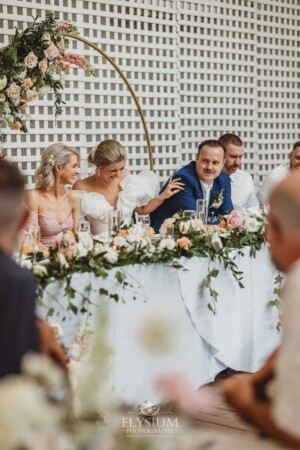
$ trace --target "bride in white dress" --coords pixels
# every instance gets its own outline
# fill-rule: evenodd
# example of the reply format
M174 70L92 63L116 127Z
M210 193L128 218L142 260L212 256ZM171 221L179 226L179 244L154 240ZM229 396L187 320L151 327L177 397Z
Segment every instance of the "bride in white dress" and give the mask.
M81 203L81 213L90 224L92 234L106 234L108 229L108 224L110 211L116 209L121 212L122 217L129 223L132 216L133 210L140 214L149 214L161 205L165 200L183 189L183 183L180 183L179 178L175 179L171 177L168 185L164 192L158 195L159 189L158 177L151 171L144 171L136 175L132 175L125 167L126 154L123 146L118 142L114 140L105 140L100 143L95 150L90 153L88 161L96 166L96 170L95 174L76 182L73 188L80 191Z

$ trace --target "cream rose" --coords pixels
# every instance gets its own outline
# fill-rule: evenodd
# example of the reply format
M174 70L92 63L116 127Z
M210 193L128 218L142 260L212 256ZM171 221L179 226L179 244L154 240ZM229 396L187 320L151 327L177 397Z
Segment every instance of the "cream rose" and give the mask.
M37 66L38 62L38 60L36 56L33 52L30 52L24 59L24 66L29 68L31 69Z
M245 221L244 226L245 230L251 233L255 233L259 230L260 224L256 219L257 218L251 217L247 217Z
M13 81L8 87L6 91L8 97L13 98L19 98L21 90L21 87L14 82Z
M160 249L165 249L165 248L169 250L173 250L175 248L176 244L175 240L171 238L165 238L160 241L159 246Z
M26 93L25 97L27 102L36 100L38 96L37 92L34 90L29 89Z
M116 263L118 260L118 254L114 249L109 247L109 248L106 249L106 252L104 256L103 257L106 261L112 264Z

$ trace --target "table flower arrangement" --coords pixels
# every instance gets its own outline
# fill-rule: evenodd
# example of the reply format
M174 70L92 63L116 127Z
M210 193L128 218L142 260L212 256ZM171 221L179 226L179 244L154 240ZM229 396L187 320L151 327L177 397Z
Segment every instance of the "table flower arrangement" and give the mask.
M68 39L61 33L79 34L76 26L68 20L57 20L53 13L49 13L43 21L34 20L33 24L22 32L16 30L11 42L8 46L1 50L0 67L0 117L11 130L19 130L25 133L28 131L25 122L27 114L28 104L38 98L46 95L52 91L55 98L55 115L61 114L63 101L61 93L63 89L63 76L73 65L81 68L89 74L94 76L94 71L88 61L82 56L67 52ZM5 135L1 134L1 142L5 140Z
M237 249L240 255L245 247L250 248L250 255L254 257L256 252L265 244L265 220L259 210L254 209L244 214L234 209L227 217L223 217L218 225L204 225L200 219L192 220L185 212L176 214L172 218L166 219L160 230L161 235L150 238L145 230L138 225L133 225L115 230L115 234L109 241L96 237L92 238L88 232L79 232L76 237L70 232L63 235L60 245L55 249L38 253L35 264L32 265L32 258L28 257L23 258L22 264L32 270L38 280L39 297L42 301L43 291L49 283L60 279L66 281L66 294L69 299L69 307L74 313L78 312L76 307L71 303L75 293L71 285L71 278L74 273L92 272L96 275L104 278L108 277L108 270L114 267L121 268L115 273L116 281L124 287L128 287L128 281L122 267L131 264L152 264L156 263L167 264L178 269L182 267L179 260L182 256L188 257L197 256L209 258L212 264L216 259L224 263L225 268L229 268L241 288L243 275L238 269L232 250ZM212 302L207 306L215 313L218 294L213 288L213 278L217 278L218 270L212 266L209 270L202 287L209 289ZM171 223L174 227L174 237L165 237L165 230ZM118 302L119 295L105 292L111 298Z

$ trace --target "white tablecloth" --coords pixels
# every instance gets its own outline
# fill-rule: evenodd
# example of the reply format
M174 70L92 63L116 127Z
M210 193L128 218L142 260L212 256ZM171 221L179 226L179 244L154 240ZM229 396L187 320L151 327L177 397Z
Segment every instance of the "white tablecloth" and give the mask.
M277 318L277 310L266 305L273 297L274 282L276 271L270 261L267 248L263 248L257 254L256 258L250 258L246 249L244 257L236 256L236 262L240 270L244 272L243 282L245 289L239 288L229 269L225 270L219 263L209 263L208 259L195 257L190 259L183 258L179 261L188 271L173 269L156 264L147 266L135 265L111 270L108 279L97 278L92 274L74 274L71 284L78 293L72 301L79 309L85 296L95 305L105 302L108 306L110 322L110 338L114 353L112 364L112 383L115 390L124 401L141 404L147 401L151 403L159 402L160 398L153 386L153 380L163 374L182 372L186 374L195 388L213 380L217 373L227 367L237 370L254 372L259 368L278 343L279 336L276 330ZM97 306L88 305L88 313L74 315L73 311L66 311L68 301L64 295L64 283L56 282L48 286L44 294L44 300L47 305L54 307L55 313L49 321L60 323L65 333L64 344L70 346L77 329L92 328ZM169 354L148 355L141 344L140 330L144 322L155 313L171 319L176 325L174 332L174 348ZM208 271L208 264L220 270L218 277L213 281L215 290L219 293L216 316L206 307L210 299L207 290L201 293L200 286ZM128 280L133 286L124 291L115 281L114 276L117 270L123 270L128 276ZM120 293L120 299L118 303L99 296L99 287ZM40 315L45 316L46 308L40 307ZM94 290L85 289L90 284Z

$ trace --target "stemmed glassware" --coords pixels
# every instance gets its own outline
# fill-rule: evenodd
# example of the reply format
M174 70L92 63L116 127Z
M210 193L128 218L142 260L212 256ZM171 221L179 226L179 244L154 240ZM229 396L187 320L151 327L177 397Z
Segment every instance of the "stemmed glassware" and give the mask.
M108 223L109 230L109 236L111 237L115 236L116 233L119 228L120 228L123 221L123 218L120 210L115 209L109 212L109 225Z
M150 226L150 217L147 213L146 215L138 215L137 220L137 222L143 230L144 231L146 231Z
M41 235L40 232L40 228L37 224L36 226L32 226L28 231L29 235L30 243L32 247L33 255L33 262L35 265L36 261L36 256L39 250L40 239Z

